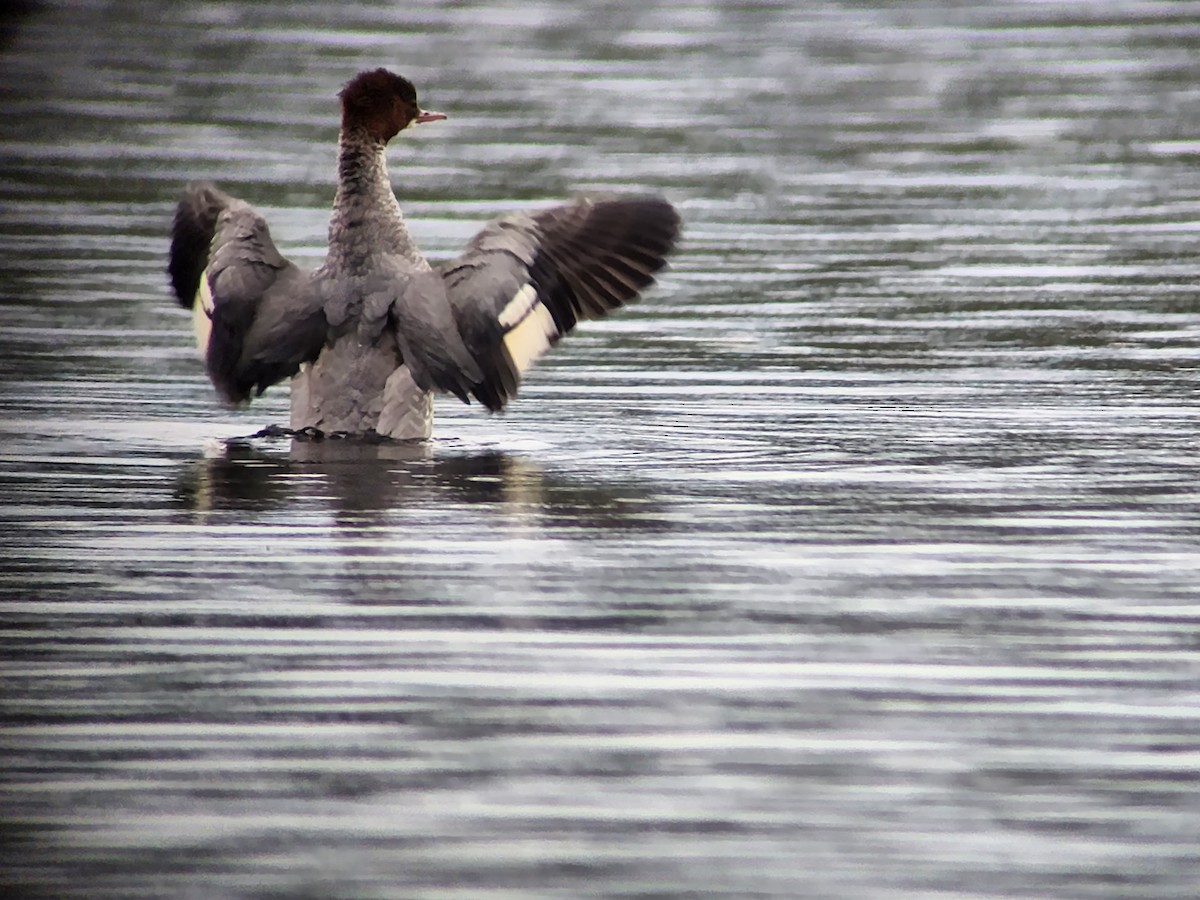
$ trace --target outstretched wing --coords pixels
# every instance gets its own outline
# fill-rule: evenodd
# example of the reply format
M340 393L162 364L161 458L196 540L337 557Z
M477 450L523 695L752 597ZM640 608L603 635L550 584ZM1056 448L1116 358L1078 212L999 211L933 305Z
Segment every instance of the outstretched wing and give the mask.
M208 184L191 185L178 205L172 228L168 270L174 292L182 306L194 308L197 342L205 357L206 369L219 395L229 403L240 403L295 373L301 364L316 359L323 347L327 326L322 306L310 276L283 257L274 245L264 218L248 204Z
M598 319L633 299L653 282L679 237L680 218L670 203L655 197L580 201L535 212L511 214L491 222L474 237L463 254L440 268L461 337L484 375L471 391L491 411L500 411L517 391L522 373L581 319Z

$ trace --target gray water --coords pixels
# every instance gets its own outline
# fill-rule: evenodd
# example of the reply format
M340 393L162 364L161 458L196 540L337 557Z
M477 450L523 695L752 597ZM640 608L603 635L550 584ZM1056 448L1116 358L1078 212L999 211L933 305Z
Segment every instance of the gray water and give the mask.
M419 1L400 4L64 3L9 8L0 31L0 803L4 896L116 898L1191 898L1200 894L1200 466L1196 369L1200 335L1200 4L1189 2L836 2L727 4ZM451 117L400 139L389 153L397 193L426 252L446 258L491 216L586 191L661 192L681 208L687 233L671 270L645 303L566 340L532 375L506 417L439 400L435 441L424 448L221 441L287 421L286 386L239 412L218 406L164 280L165 231L182 183L209 177L263 209L283 250L303 265L320 260L332 187L337 88L357 70L381 64L411 76L425 105Z

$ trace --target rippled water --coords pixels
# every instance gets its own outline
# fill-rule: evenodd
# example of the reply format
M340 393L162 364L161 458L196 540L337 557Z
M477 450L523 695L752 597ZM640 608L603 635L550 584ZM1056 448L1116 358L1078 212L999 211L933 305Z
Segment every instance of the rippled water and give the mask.
M1200 348L1200 4L1189 2L684 4L680 3L22 4L0 27L0 748L3 886L14 897L507 897L1194 898L1200 879L1200 501L1195 362ZM646 303L568 340L538 368L505 418L440 401L435 442L424 448L218 441L287 420L283 387L242 413L218 407L164 283L165 230L181 184L206 176L262 207L287 254L308 265L321 258L332 187L336 89L359 68L387 64L416 80L424 103L452 117L400 141L390 154L395 187L427 252L447 257L490 215L586 190L661 191L682 209L688 231L672 270Z

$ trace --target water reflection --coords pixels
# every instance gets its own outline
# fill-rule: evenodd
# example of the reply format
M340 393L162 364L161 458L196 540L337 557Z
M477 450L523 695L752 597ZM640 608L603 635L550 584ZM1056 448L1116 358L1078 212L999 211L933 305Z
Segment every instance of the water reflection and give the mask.
M593 476L586 479L546 472L531 459L497 450L450 453L429 443L343 440L282 440L236 438L212 443L202 455L184 465L177 479L175 499L202 523L214 513L229 511L266 511L315 503L325 505L352 533L368 522L359 513L376 512L384 522L406 507L491 506L508 517L551 528L566 536L585 536L595 532L658 531L666 527L662 505L650 496L650 488L625 481L603 484Z

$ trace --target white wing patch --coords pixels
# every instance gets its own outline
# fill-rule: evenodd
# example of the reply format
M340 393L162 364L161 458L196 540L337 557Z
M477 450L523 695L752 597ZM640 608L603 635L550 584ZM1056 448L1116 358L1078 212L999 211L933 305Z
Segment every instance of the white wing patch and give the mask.
M200 284L193 306L193 327L197 347L202 357L206 354L211 332L211 319L214 303L207 274L201 274Z
M516 293L499 315L498 322L507 329L519 323L527 316L536 300L536 290L532 284L526 282Z
M528 283L521 287L500 313L498 320L507 330L503 338L503 346L512 363L516 373L520 374L549 349L552 343L559 335L552 314L537 297L536 289Z

